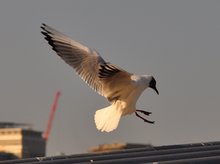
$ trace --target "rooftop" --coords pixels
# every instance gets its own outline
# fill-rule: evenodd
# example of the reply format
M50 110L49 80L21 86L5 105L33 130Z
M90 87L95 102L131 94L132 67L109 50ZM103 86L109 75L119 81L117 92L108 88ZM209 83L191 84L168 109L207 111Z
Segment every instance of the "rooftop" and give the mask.
M133 164L139 163L168 164L178 163L179 164L183 164L197 163L201 164L212 163L220 163L220 141L215 142L197 143L176 145L156 146L151 146L153 147L148 146L139 148L123 149L118 151L98 153L90 153L71 155L66 155L50 157L38 157L26 159L14 160L5 161L0 163L9 164L27 163L36 164L55 164L57 163L62 164L75 163L80 164L87 163L118 164L122 164L126 163Z

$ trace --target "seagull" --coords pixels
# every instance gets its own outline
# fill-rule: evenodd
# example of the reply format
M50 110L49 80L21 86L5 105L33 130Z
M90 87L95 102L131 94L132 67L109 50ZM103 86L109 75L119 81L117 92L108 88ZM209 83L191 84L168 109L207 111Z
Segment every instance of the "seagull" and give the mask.
M100 56L98 52L74 40L60 32L49 26L45 24L42 24L41 29L42 29L41 33L45 36L45 38L49 44L56 53L61 58L69 65L70 65L81 78L83 80L94 90L109 101L111 105L107 107L100 109L95 112L94 118L97 129L103 132L110 132L116 129L122 116L134 113L138 117L148 123L153 124L154 122L147 119L140 115L140 114L149 116L152 113L144 110L136 109L136 103L138 99L142 93L146 88L152 88L158 95L159 93L156 87L156 81L154 77L150 75L138 75L130 73L119 67L109 62L107 62Z

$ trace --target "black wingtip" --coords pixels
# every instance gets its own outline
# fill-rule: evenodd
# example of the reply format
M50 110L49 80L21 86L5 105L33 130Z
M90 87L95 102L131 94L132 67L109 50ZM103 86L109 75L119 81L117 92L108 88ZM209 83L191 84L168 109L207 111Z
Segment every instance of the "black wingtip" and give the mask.
M49 44L50 45L51 45L53 50L56 51L57 51L56 48L56 47L52 38L52 36L50 36L51 33L45 29L44 25L45 27L45 24L42 24L43 26L41 26L41 29L44 30L40 32L45 36L44 39L45 37L45 41L46 39Z
M51 34L53 33L46 28L50 27L45 24L43 22L42 25L40 28L44 31L49 34Z
M44 23L42 23L40 27L41 29L45 30L46 24Z
M49 35L44 31L41 31L41 33L45 36Z

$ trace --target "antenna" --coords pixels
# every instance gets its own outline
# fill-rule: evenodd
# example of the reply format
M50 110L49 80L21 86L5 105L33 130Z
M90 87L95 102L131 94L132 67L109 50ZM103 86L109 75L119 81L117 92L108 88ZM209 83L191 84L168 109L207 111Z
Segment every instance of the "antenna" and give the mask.
M48 141L48 140L52 126L53 121L57 106L59 98L61 94L61 93L62 92L58 91L56 93L54 102L52 107L51 110L47 126L47 128L44 133L43 136L43 138L46 140L44 141Z

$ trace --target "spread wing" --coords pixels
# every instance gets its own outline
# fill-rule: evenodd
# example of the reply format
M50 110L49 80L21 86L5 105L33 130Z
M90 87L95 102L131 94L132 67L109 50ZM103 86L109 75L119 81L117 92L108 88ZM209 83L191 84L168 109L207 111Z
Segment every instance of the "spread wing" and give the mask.
M69 37L56 30L49 26L42 24L41 29L42 29L42 33L45 37L45 38L52 47L52 48L57 54L59 56L68 64L75 69L77 73L90 87L103 96L107 98L110 102L115 98L115 94L119 92L119 86L125 86L130 79L131 74L125 71L118 67L106 62L97 52L75 41Z

